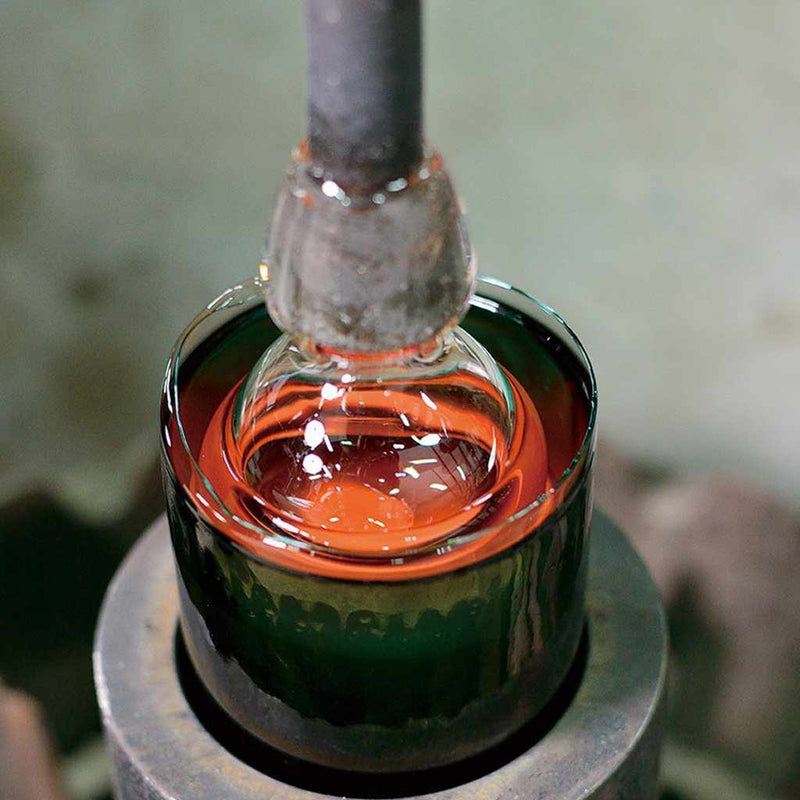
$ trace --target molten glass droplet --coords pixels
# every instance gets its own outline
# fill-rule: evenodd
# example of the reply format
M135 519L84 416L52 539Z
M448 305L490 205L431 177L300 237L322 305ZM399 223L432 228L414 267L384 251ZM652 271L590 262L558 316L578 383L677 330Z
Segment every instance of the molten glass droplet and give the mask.
M346 356L303 349L286 336L279 338L218 408L204 437L198 465L232 512L264 528L308 542L334 555L359 558L402 557L478 528L531 503L548 488L547 448L541 422L532 401L514 378L500 368L483 347L461 328L443 336L429 352L400 353L379 357Z

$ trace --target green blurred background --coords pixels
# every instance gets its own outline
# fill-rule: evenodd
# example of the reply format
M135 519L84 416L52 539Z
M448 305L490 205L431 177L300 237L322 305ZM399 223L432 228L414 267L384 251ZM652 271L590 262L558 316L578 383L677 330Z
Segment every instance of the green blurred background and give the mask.
M158 390L169 347L188 320L223 288L256 271L275 187L304 123L302 2L194 0L4 0L0 9L0 595L0 677L41 699L60 753L74 757L73 796L93 796L75 773L102 769L88 659L91 635L101 594L122 554L161 506L156 470ZM426 9L426 119L428 138L444 153L466 203L480 271L505 279L555 307L573 324L595 360L601 389L601 434L623 457L685 482L716 474L753 485L793 519L798 511L800 350L800 4L789 0L644 1L429 0ZM771 797L794 792L799 735L780 735L761 750L786 749L757 782ZM702 761L719 744L711 732L676 757L709 777L728 767ZM800 672L796 625L783 633L791 662ZM798 531L789 524L790 552L795 560Z

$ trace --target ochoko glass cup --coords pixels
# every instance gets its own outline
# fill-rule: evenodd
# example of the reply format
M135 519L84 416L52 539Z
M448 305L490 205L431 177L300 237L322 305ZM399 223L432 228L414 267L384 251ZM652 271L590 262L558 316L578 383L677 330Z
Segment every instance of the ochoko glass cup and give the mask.
M167 367L161 410L163 476L179 586L181 633L194 671L213 700L243 729L280 752L323 766L362 772L398 772L424 769L456 762L497 745L535 717L553 697L573 664L583 631L597 394L593 369L581 343L556 313L505 283L483 278L462 325L517 379L537 407L547 441L550 473L557 477L537 500L506 519L384 563L332 559L312 543L260 527L228 510L197 461L207 425L220 403L280 333L267 315L260 282L253 278L223 293L192 321L177 342Z

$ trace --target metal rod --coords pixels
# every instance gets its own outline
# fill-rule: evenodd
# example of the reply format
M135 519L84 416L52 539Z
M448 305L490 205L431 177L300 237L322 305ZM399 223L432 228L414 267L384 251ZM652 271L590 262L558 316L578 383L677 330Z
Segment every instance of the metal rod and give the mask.
M306 0L308 64L307 73L308 133L312 160L329 177L346 188L367 189L407 175L422 156L421 0Z

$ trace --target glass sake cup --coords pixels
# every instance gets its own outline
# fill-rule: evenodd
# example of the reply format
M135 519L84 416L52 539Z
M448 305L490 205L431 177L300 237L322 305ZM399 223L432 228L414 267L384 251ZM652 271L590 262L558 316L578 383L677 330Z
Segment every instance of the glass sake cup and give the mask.
M558 691L575 659L584 627L593 459L595 447L596 385L591 363L579 340L556 313L509 285L483 277L462 324L527 391L537 407L552 451L551 464L559 477L532 505L484 529L454 536L412 556L365 565L332 560L311 543L263 529L227 510L196 462L207 423L222 399L281 333L267 315L260 281L253 278L225 292L198 315L178 339L167 367L161 408L162 468L180 597L180 630L192 668L210 697L239 727L272 749L313 764L356 772L389 773L421 770L458 762L500 744L537 716Z

